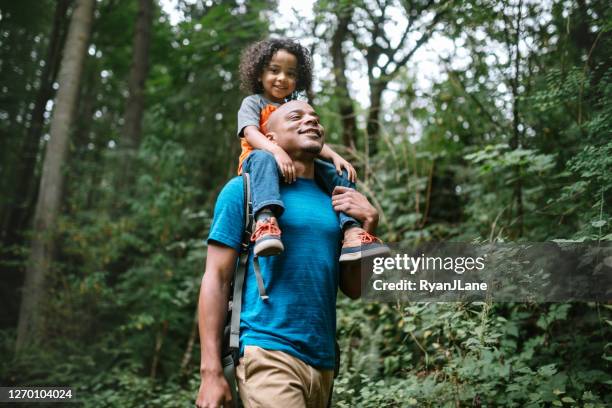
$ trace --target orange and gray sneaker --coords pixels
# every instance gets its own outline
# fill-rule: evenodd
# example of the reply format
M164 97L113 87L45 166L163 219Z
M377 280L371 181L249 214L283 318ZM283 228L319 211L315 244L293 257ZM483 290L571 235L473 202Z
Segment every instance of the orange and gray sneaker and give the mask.
M251 241L255 242L254 251L255 256L275 256L280 254L285 249L280 238L281 232L275 217L270 217L256 222L255 230L251 237Z
M386 256L390 254L390 250L388 246L383 243L380 239L361 228L357 227L355 227L345 230L343 244L339 261L342 262L347 262L356 261L364 258L368 258L376 256Z

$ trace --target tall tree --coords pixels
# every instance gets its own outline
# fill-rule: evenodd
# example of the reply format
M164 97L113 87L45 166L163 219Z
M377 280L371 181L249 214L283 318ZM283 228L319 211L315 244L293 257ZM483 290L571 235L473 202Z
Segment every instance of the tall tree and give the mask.
M370 155L376 154L380 128L379 118L383 93L391 81L396 78L400 71L410 60L420 47L426 44L438 28L438 24L448 15L454 2L453 0L440 1L428 0L419 0L401 1L399 5L393 0L383 0L369 1L365 0L358 3L353 24L350 31L354 44L363 55L367 64L367 72L370 91L370 104L367 122L367 132ZM389 24L397 25L396 16L391 16L391 11L400 9L405 17L405 26L397 42L392 38L388 29Z
M123 136L124 146L128 154L125 155L126 162L123 168L128 168L128 164L131 158L129 153L137 149L140 143L142 126L142 119L144 108L144 97L145 83L148 71L149 63L149 51L151 39L151 30L153 15L153 0L139 0L138 16L136 22L136 27L134 36L132 65L131 66L129 81L129 94L126 104L124 114L124 119Z
M353 9L351 5L344 4L339 6L337 24L333 34L330 50L333 64L333 71L335 82L335 89L342 122L342 139L344 146L349 147L354 149L356 142L356 129L357 131L355 112L352 100L350 96L346 74L346 56L343 47L343 43L348 39L349 35L348 26L352 19Z
M517 5L515 6L504 3L504 10L503 14L505 23L504 28L504 33L510 59L514 66L514 71L510 81L512 97L512 136L509 142L510 146L514 151L522 147L521 141L525 128L523 125L521 131L521 120L519 106L521 73L520 69L521 55L519 46L521 39L521 24L523 9L522 0L519 0ZM521 167L518 165L513 168L515 173L513 205L516 204L516 215L518 235L519 237L523 235L523 219L524 211L523 204L523 186L521 172ZM512 7L515 13L511 14L514 18L514 22L510 21L506 9Z
M51 122L50 141L47 143L34 219L34 229L23 291L18 325L16 346L18 351L36 339L41 327L40 306L44 293L44 282L49 272L53 258L54 243L53 235L58 214L64 178L62 168L67 151L70 128L73 121L73 114L92 24L95 0L77 0L71 21L58 76L59 88L57 94L54 113Z

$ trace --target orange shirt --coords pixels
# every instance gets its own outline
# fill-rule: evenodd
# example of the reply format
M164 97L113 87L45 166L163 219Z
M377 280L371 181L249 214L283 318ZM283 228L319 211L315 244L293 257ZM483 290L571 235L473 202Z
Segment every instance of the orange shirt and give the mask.
M239 162L237 170L239 176L242 172L242 165L244 161L248 156L254 149L251 145L247 142L246 137L242 136L240 140L241 144L241 153L239 157ZM277 109L277 106L272 105L268 104L262 110L260 114L260 120L259 127L260 131L264 134L267 132L266 125L271 113Z

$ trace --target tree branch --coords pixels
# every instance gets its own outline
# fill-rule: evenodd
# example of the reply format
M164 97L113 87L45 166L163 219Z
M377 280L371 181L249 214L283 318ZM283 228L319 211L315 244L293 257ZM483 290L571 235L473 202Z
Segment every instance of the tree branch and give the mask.
M454 74L450 67L447 67L447 72L452 83L455 83L459 85L464 94L468 96L478 107L485 115L494 126L500 131L505 131L504 127L496 121L490 112L486 108L482 102L474 95L468 92L467 91L465 86L456 74Z
M428 41L435 31L435 27L442 17L448 12L448 8L446 6L436 14L433 19L431 23L428 27L426 31L416 43L415 45L400 61L396 62L394 58L390 58L387 62L381 69L384 75L391 79L398 73L399 68L405 65L419 48ZM387 70L392 61L397 65L390 73L387 73Z

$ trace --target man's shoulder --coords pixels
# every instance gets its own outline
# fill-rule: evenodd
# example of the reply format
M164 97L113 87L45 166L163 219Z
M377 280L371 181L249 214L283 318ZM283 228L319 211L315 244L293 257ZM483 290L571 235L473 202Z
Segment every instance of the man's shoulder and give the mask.
M233 178L226 183L221 190L217 198L214 210L214 214L208 238L208 241L214 241L238 250L240 246L242 229L244 222L244 204L243 194L242 177L238 176Z
M243 195L243 176L235 176L226 183L223 187L220 192L217 200L231 200L242 199Z

